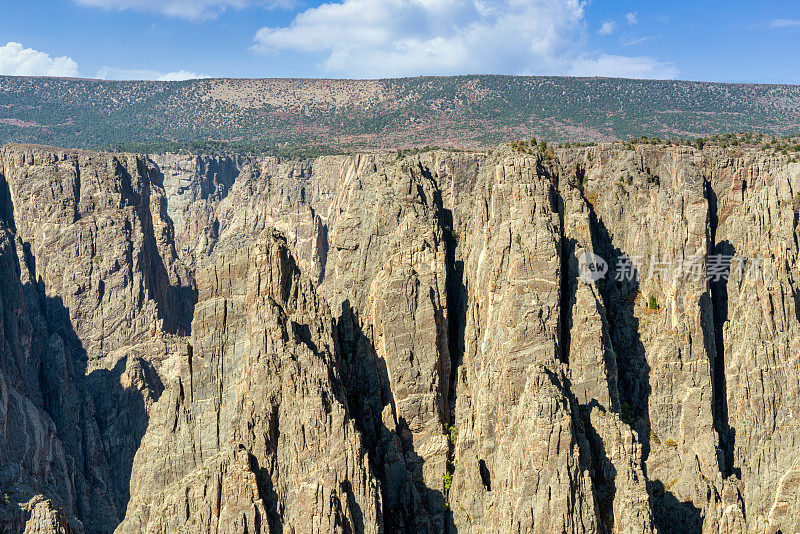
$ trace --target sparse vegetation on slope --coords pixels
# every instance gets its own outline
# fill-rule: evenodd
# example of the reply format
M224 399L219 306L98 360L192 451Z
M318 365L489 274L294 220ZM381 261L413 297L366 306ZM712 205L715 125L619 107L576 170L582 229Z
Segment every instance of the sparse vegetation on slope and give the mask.
M426 77L368 81L356 80L195 80L176 82L116 82L74 79L0 76L0 142L27 142L79 148L121 149L143 152L157 152L164 143L189 151L198 144L228 142L226 149L263 153L322 145L331 154L355 148L391 148L429 145L480 148L534 135L557 142L584 143L640 136L693 139L739 129L778 136L800 133L800 86L736 84L594 78L491 76Z

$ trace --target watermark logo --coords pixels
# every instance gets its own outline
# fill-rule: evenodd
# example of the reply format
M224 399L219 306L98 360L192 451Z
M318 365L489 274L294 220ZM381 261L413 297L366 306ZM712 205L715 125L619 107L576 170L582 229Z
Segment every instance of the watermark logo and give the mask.
M609 267L607 262L601 257L590 252L586 251L579 258L579 278L586 283L592 283L602 279L606 276Z
M731 277L739 282L745 279L754 280L759 278L764 259L760 257L743 257L735 258L731 255L720 254L698 255L670 260L664 258L622 255L616 258L613 273L609 272L609 263L603 258L588 251L579 256L579 278L586 283L593 283L608 277L616 281L637 281L658 276L662 278L673 277L680 280L705 280L710 283L727 282Z

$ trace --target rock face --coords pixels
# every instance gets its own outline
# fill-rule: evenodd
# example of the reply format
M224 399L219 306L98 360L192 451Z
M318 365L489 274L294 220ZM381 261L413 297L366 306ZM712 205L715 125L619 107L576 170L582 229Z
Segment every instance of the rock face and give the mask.
M192 327L192 338L181 360L181 371L152 412L147 436L137 454L130 486L134 497L119 532L253 532L282 529L288 532L378 532L381 517L380 494L358 431L349 415L338 368L338 352L332 332L333 322L326 305L317 297L309 280L302 278L290 255L284 237L268 231L252 245L217 254L215 261L198 273L199 298Z
M0 188L3 234L3 349L2 353L4 437L2 486L10 501L27 502L35 493L58 505L58 511L79 517L88 531L110 532L125 513L132 460L147 426L147 410L163 391L162 374L156 369L172 352L172 337L189 329L183 324L193 307L192 284L173 249L172 225L166 214L166 197L152 165L140 157L22 147L2 150ZM29 511L35 519L50 516L39 503Z
M9 145L0 152L0 413L0 529L7 532L363 532L419 533L558 532L793 532L800 528L800 430L798 426L800 313L797 280L800 165L759 151L607 144L594 147L484 153L428 152L404 158L386 154L325 157L303 162L240 156L132 156ZM587 259L600 257L609 265L605 276L587 276ZM730 259L729 273L716 263Z

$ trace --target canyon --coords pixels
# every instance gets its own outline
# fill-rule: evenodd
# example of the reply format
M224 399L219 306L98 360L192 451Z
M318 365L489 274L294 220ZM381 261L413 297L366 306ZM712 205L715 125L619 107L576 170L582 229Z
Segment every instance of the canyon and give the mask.
M477 151L434 150L405 156L380 151L294 160L268 156L104 153L13 143L0 150L0 531L36 533L499 533L800 532L800 295L798 284L800 164L784 154L748 147L608 143L579 147L509 146ZM608 264L607 277L586 277L586 257L600 257ZM731 261L722 277L711 258Z

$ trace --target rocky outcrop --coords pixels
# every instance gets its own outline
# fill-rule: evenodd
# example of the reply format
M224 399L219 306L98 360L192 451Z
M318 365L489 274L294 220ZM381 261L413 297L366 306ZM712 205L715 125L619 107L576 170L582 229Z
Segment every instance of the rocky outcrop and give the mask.
M2 491L9 493L8 506L19 503L22 510L43 518L43 504L26 507L31 494L39 493L59 511L78 518L90 532L110 532L124 515L127 502L131 463L147 424L147 410L163 391L162 373L156 370L172 351L172 336L187 328L183 323L193 307L193 287L174 251L171 222L166 214L166 198L153 167L144 158L30 147L14 147L1 150L0 201L4 236L2 258L4 269L4 342L2 373L9 382L4 397L5 438L14 442L4 449Z
M282 236L267 233L253 245L218 254L217 260L198 273L199 299L193 323L192 336L181 361L181 372L153 410L150 426L137 455L131 482L132 500L119 532L250 532L271 531L302 532L380 532L381 517L380 494L359 434L347 413L330 313L315 294L310 281L300 276Z
M800 189L800 168L778 157L766 158L750 153L733 156L723 153L711 153L705 156L715 235L715 251L732 257L732 277L714 286L718 361L715 370L720 394L717 400L718 424L725 455L725 472L738 482L736 498L747 512L747 528L771 533L797 531L797 501L800 491L797 480L799 426L796 402L800 389L797 370L798 308L798 286L797 193Z
M455 523L461 531L497 531L584 532L598 529L595 505L588 473L588 444L576 421L576 406L570 394L560 356L560 223L553 184L538 172L535 159L512 158L493 168L475 190L476 199L465 245L469 250L465 266L465 283L468 296L463 358L457 385L455 469L450 493Z
M266 228L276 228L284 233L301 269L318 282L318 293L325 296L336 317L347 399L384 487L385 518L390 528L412 528L441 533L445 524L444 476L448 447L450 356L448 350L446 247L441 221L442 211L439 188L425 168L411 161L398 165L386 165L391 159L378 156L322 158L311 163L281 162L273 158L244 163L235 182L224 196L195 197L196 190L219 190L220 186L206 186L209 163L195 158L176 159L172 156L157 159L164 174L180 176L185 190L174 190L186 215L182 216L186 238L197 244L181 245L179 251L201 250L200 259L227 241L255 236ZM186 253L186 264L198 264L191 253ZM216 182L228 183L216 173Z
M800 492L794 402L800 396L795 341L800 323L796 283L799 165L756 150L609 144L582 148L498 150L492 153L369 154L288 161L265 157L113 155L19 146L3 148L0 188L1 379L0 415L20 441L2 437L0 523L8 532L26 528L57 532L447 532L791 532L797 529ZM608 262L606 276L586 275L592 257ZM719 256L732 260L729 273L715 264Z

